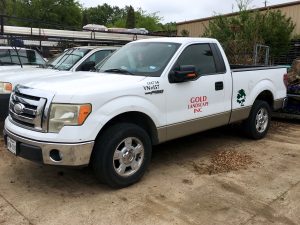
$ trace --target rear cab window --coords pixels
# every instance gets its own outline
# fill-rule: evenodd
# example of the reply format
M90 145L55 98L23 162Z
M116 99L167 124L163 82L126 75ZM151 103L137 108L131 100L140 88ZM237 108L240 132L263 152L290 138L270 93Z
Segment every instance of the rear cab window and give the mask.
M0 52L0 65L9 65L20 64L20 60L23 65L41 65L45 64L45 62L43 58L35 51L34 50L18 49L17 50L13 49L1 49Z

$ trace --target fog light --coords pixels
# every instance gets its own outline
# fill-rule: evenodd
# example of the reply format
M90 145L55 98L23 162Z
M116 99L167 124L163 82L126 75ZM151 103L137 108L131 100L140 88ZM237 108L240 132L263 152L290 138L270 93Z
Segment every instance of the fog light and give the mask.
M49 156L50 154L50 159L55 162L59 162L62 161L62 155L59 150L55 149L53 149L52 151L51 149Z

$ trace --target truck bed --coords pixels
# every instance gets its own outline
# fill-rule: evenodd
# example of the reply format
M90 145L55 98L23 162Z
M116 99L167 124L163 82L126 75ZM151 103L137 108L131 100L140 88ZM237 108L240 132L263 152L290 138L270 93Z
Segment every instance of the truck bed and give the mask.
M286 66L270 66L254 65L230 65L230 67L233 73L234 72L250 71L261 70L268 70L272 69L287 68Z

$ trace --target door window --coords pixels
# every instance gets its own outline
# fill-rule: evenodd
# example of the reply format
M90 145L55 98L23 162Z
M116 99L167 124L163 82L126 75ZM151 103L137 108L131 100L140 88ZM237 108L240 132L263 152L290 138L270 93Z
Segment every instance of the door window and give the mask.
M8 65L13 64L9 51L10 50L5 49L1 49L0 52L0 65Z
M195 44L187 47L182 53L176 63L175 68L184 65L194 65L196 68L196 72L200 75L204 75L215 74L218 72L217 71L213 54L209 44Z
M92 61L96 63L94 64L97 64L107 57L108 56L114 51L112 50L100 50L102 51L98 51L96 52L87 59L86 62Z

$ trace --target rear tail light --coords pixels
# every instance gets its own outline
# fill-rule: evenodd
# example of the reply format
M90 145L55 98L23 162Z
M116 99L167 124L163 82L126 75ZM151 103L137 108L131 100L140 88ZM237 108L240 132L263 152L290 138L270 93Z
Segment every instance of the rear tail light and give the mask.
M287 89L288 85L288 74L284 74L283 79L284 84L286 87Z

